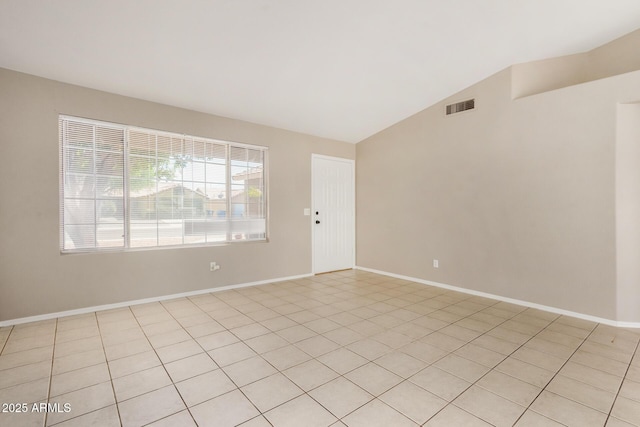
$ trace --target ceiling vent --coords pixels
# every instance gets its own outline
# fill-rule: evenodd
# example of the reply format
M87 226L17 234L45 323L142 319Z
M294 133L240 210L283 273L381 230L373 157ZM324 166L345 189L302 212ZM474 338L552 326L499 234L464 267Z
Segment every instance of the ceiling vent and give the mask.
M468 100L452 104L446 106L446 115L449 115L469 110L473 110L475 107L475 99Z

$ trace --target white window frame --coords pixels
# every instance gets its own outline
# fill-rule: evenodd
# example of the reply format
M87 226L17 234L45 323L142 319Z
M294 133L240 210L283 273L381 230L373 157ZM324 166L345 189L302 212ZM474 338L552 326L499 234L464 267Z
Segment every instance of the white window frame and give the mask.
M269 242L269 227L268 178L269 174L268 155L268 147L215 139L159 130L65 115L59 115L59 162L60 242L60 253L114 252L201 247L234 244L265 242ZM225 218L227 222L226 231L226 240L222 241L156 245L152 246L132 247L130 239L131 229L131 214L130 207L131 201L129 169L130 150L129 143L129 131L147 132L160 136L197 140L225 146L226 150L225 169L226 167L225 188L226 211ZM123 131L123 149L124 153L123 178L123 190L124 228L123 245L114 247L98 247L97 231L95 237L95 247L81 248L65 248L65 145L63 131L63 124L65 120L95 126L99 126ZM232 148L257 150L263 152L262 167L263 194L261 200L261 207L264 217L264 237L236 239L232 238L232 174L232 169L230 153ZM94 194L93 200L97 201L99 197Z

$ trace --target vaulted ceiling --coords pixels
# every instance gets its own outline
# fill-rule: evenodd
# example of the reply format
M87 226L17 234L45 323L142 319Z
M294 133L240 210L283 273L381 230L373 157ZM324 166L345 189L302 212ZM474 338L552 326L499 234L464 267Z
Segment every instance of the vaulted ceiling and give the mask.
M640 27L640 0L631 0L171 0L0 0L0 67L111 92L195 110L354 143L365 138L514 63L587 51Z

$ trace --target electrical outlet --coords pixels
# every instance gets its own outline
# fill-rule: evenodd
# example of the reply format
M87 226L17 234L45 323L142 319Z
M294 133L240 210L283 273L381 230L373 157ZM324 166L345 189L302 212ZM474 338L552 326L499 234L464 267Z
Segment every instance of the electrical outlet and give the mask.
M215 271L220 269L220 265L219 265L215 262L211 262L210 265L210 271Z
M436 259L434 259L433 262L433 267L435 268L439 268L439 261Z

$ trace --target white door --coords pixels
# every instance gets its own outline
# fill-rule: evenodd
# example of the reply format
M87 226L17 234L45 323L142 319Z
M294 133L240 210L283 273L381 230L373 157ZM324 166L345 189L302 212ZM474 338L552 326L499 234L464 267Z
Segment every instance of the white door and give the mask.
M353 160L316 155L312 156L312 190L313 206L312 211L313 243L313 273L320 273L353 268L355 261L355 185L354 164Z

